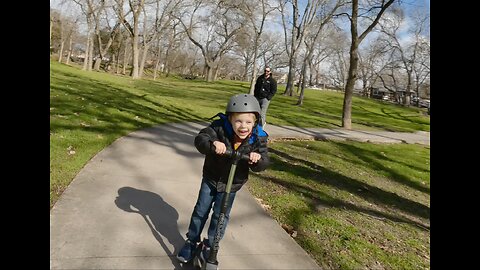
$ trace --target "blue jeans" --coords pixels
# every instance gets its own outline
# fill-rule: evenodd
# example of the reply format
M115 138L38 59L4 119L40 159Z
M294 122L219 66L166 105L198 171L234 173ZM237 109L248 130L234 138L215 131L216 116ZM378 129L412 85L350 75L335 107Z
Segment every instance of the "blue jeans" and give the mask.
M193 242L200 242L200 237L213 205L213 213L208 230L208 238L210 246L212 247L216 231L219 215L220 215L222 199L225 192L217 192L215 188L208 184L206 179L202 179L201 188L200 187L198 198L192 214L187 234L188 239ZM230 195L228 204L225 215L225 223L222 231L220 240L223 236L228 223L230 210L231 210L236 193L233 191Z
M261 114L260 112L261 118L261 126L263 127L265 125L266 121L266 116L267 110L270 102L271 101L266 98L259 99L257 98L258 101L261 108Z

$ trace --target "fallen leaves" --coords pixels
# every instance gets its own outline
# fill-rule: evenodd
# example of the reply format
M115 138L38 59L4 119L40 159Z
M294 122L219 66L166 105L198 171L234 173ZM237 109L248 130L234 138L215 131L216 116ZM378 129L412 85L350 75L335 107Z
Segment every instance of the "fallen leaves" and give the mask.
M293 226L286 224L281 224L281 227L293 238L295 238L297 235L298 234L296 230L295 230Z
M67 154L69 155L73 155L77 152L74 150L74 147L70 145L67 149Z
M264 210L268 212L270 209L271 211L271 206L267 204L263 203L263 200L259 198L255 198L257 201L261 206Z

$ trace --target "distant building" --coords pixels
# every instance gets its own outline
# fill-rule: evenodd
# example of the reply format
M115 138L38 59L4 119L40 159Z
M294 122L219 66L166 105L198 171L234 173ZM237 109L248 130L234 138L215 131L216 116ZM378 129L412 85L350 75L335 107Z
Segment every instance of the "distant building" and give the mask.
M375 87L371 87L370 90L370 97L372 98L384 100L389 100L390 98L390 96L389 91L383 88Z
M284 84L286 83L288 78L288 74L283 73L282 75L282 73L277 75L275 74L273 74L273 76L276 80L278 84Z

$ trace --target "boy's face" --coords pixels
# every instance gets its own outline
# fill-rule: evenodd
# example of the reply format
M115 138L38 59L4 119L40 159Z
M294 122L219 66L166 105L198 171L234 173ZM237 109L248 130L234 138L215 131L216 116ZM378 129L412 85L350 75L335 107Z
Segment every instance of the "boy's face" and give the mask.
M234 131L237 136L242 140L248 137L252 131L255 124L256 118L256 117L254 113L232 113L229 118Z

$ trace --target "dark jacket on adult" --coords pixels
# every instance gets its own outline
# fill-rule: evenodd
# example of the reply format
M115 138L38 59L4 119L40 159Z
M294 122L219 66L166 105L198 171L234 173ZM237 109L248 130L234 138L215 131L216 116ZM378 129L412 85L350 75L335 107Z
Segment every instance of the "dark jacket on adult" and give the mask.
M227 149L233 150L234 135L235 134L227 116L219 113L220 119L214 121L207 127L201 130L195 138L194 142L195 146L199 152L205 155L205 159L203 167L203 178L205 179L216 188L218 192L224 192L225 190L232 162L231 158L219 155L212 150L214 141L219 141L224 143ZM242 160L238 161L231 189L231 192L236 192L248 181L249 169L256 172L265 170L269 166L269 161L267 143L268 135L260 126L256 124L250 137L244 140L236 150L243 154L248 154L255 151L261 155L261 159L256 163L248 165L248 161Z
M265 78L265 74L261 74L257 79L255 85L254 92L254 96L260 99L265 98L269 100L271 100L275 94L277 90L277 85L276 80L272 78L272 74L267 78Z

